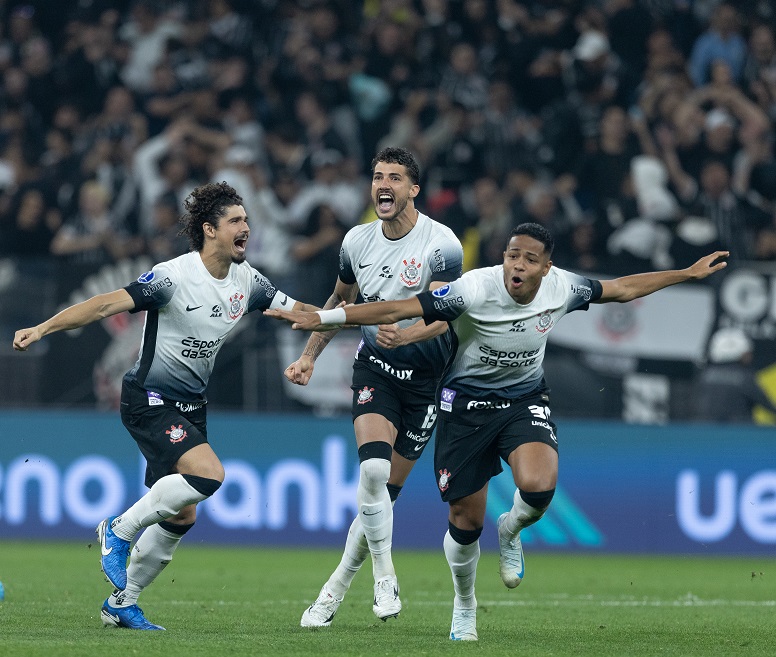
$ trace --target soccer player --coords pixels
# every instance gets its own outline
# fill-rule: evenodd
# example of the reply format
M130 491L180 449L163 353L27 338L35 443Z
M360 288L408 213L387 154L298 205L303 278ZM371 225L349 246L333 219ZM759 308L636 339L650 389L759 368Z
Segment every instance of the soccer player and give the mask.
M543 375L542 363L549 331L568 312L587 309L590 303L626 302L688 280L700 280L725 267L728 253L719 251L700 259L688 269L645 273L600 282L552 266L553 236L542 226L530 223L516 227L504 253L503 265L473 270L446 286L405 300L352 306L311 313L270 310L264 314L293 322L293 329L315 329L344 324L374 324L421 316L427 321L451 321L457 345L442 378L434 466L441 498L449 503L449 526L442 545L452 572L455 593L450 638L454 640L477 640L475 580L489 479L502 471L501 458L510 465L516 487L511 510L497 518L501 578L509 589L519 585L525 573L520 531L540 519L550 504L556 487L558 464L558 435L550 414L549 393Z
M138 361L123 379L121 402L121 419L147 461L145 483L151 490L120 516L104 519L97 528L101 552L101 567L115 590L103 603L101 614L103 625L143 630L164 630L146 619L136 602L141 591L157 577L171 559L182 537L194 525L197 504L215 493L224 479L224 468L207 440L205 390L219 349L242 316L250 311L284 307L313 310L277 290L273 284L244 260L250 230L241 197L226 182L197 187L186 200L182 234L188 235L191 252L159 264L122 289L98 295L64 310L35 327L16 331L12 346L20 352L50 333L77 328L121 312L147 311ZM134 546L129 567L127 561L133 538L146 528Z
M430 438L436 422L435 389L451 348L451 337L447 321L424 323L407 315L405 322L363 327L352 374L352 412L360 469L357 497L359 511L348 532L342 560L300 620L303 627L329 626L356 573L371 552L374 581L374 613L382 620L398 616L401 609L399 587L391 555L393 520L392 505ZM418 211L413 202L419 191L419 167L411 153L400 148L384 148L372 160L371 198L379 221L353 227L344 237L340 253L339 274L334 290L323 308L354 302L359 292L368 305L380 300L406 299L421 291L437 288L461 276L463 256L462 246L451 230ZM306 385L313 373L315 360L335 334L338 330L312 334L300 358L287 368L284 375L293 383Z

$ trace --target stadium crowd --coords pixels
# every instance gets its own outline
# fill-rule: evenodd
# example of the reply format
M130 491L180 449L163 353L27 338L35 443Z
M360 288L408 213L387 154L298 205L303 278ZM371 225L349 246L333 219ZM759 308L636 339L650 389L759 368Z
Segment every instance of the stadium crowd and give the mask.
M556 262L567 268L611 274L672 267L724 245L733 259L770 260L776 255L776 160L772 146L776 116L776 13L771 3L649 0L389 0L354 3L341 0L32 0L25 4L3 3L0 22L0 255L50 255L60 262L100 264L146 253L158 262L187 250L176 227L183 200L198 183L226 180L242 194L253 227L249 261L293 294L321 304L336 273L336 256L345 230L370 218L369 163L376 149L388 145L410 147L422 165L420 208L453 229L465 245L465 269L499 262L510 228L522 221L539 221L557 236Z

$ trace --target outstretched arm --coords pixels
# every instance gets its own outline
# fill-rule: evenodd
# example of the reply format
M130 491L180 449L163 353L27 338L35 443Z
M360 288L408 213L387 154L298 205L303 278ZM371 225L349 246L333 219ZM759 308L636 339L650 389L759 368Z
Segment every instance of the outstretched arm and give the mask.
M386 349L391 349L432 339L446 332L448 328L448 323L444 321L437 321L427 324L422 319L404 328L400 327L398 323L390 324L379 324L376 339L377 345ZM434 281L429 286L429 290L433 290L447 284L441 281Z
M38 341L44 336L58 331L74 329L122 312L131 310L135 308L135 302L125 289L120 289L112 292L98 295L67 308L37 326L16 331L13 343L14 349L18 351L26 351L31 344Z
M327 331L314 333L310 336L301 356L286 368L284 374L290 382L300 385L307 385L313 373L315 361L326 346L339 331L340 326ZM334 291L324 305L323 310L333 309L343 303L353 303L358 295L358 285L344 283L338 278ZM292 312L300 312L318 317L314 312L315 308L306 304L297 303ZM273 315L268 311L264 313L282 319L280 315Z
M725 268L727 264L724 259L728 257L729 251L717 251L700 259L690 267L685 269L643 273L610 280L601 280L602 290L602 296L594 303L618 302L622 303L646 296L666 287L690 280L701 280L715 272Z
M423 310L419 300L415 296L405 300L387 301L354 305L312 313L292 311L274 310L265 310L265 315L290 322L293 329L306 330L327 331L345 324L365 325L386 324L398 322L399 320L423 316Z

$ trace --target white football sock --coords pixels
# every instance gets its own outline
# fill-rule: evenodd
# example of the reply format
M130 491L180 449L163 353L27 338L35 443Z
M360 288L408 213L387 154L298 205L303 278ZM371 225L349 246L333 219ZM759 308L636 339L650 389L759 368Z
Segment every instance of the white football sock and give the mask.
M480 554L479 540L467 545L462 545L455 541L448 531L445 535L443 543L444 551L451 571L456 598L455 605L459 608L476 608L475 588L476 570Z
M392 506L389 493L386 486L390 473L391 464L389 460L378 458L364 460L360 465L360 477L357 492L357 498L359 509L359 517L366 536L373 563L373 573L375 580L395 573L391 557L393 521Z
M330 577L326 585L330 592L338 599L342 599L349 588L356 574L370 553L368 544L359 515L353 521L349 529L343 554L340 563Z
M514 538L521 530L535 523L543 516L546 509L538 509L527 504L520 495L520 490L516 489L513 498L513 505L508 515L502 525L502 527L510 538Z
M171 517L188 505L198 503L208 497L191 486L181 474L172 474L161 478L152 486L148 493L139 500L124 513L113 521L111 528L118 537L131 541L141 528L150 526Z
M166 530L157 524L149 527L143 532L131 551L131 559L127 571L127 585L124 591L114 591L109 600L109 604L114 607L125 607L135 604L141 592L150 585L170 562L176 549L180 543L182 535Z

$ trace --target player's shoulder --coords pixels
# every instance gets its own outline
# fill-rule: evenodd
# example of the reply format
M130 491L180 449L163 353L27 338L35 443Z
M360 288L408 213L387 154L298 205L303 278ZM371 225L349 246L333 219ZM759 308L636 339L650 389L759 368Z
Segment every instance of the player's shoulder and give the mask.
M442 240L448 240L460 247L460 241L452 229L444 224L431 218L429 216L419 212L419 217L427 227L428 232L435 237Z

